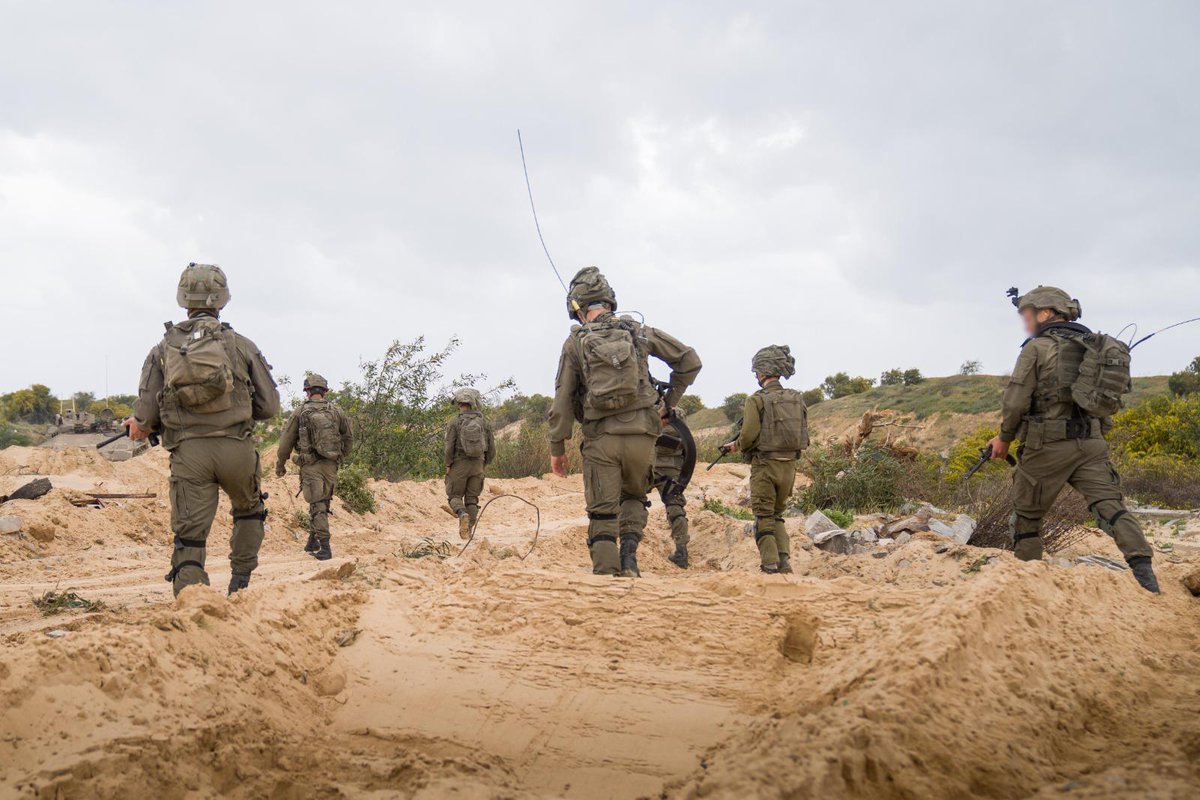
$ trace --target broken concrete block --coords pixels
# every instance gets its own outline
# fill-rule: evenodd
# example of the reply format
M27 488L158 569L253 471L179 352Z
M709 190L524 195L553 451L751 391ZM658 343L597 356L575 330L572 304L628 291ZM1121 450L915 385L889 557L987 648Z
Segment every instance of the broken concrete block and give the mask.
M0 534L13 534L21 531L23 525L22 520L17 516L6 516L0 517Z
M805 532L816 541L815 535L831 531L841 531L840 527L821 512L817 511L807 517L805 521Z

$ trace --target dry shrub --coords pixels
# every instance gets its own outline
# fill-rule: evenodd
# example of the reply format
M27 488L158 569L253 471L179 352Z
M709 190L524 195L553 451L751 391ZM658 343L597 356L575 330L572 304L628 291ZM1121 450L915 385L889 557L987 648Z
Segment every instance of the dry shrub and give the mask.
M1190 509L1200 507L1200 465L1185 462L1176 458L1158 457L1124 460L1121 464L1122 484L1126 493L1140 502L1175 509Z
M1011 477L996 473L987 476L968 489L962 502L954 504L976 520L977 528L969 543L974 546L1013 550L1010 523L1013 507ZM1081 526L1093 519L1082 496L1072 488L1066 488L1042 521L1042 538L1048 552L1056 552L1064 549L1088 536L1088 531Z
M524 420L515 436L497 437L495 458L489 469L489 476L497 478L541 477L549 472L551 454L547 423ZM575 436L567 443L568 469L573 474L582 470L582 460L579 448L582 434L576 429Z

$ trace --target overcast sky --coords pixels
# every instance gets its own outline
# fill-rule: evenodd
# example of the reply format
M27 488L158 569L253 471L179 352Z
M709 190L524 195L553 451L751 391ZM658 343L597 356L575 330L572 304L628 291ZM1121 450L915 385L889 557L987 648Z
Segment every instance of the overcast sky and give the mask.
M394 339L464 340L454 369L514 378L524 391L550 392L567 321L562 292L539 247L525 192L515 130L522 128L543 232L566 280L583 265L598 264L616 288L622 306L697 348L706 364L696 390L709 403L753 387L748 358L765 343L789 343L798 359L798 389L840 369L873 377L893 366L946 375L970 358L997 374L1010 370L1022 337L1004 289L1055 283L1081 298L1085 323L1111 333L1134 321L1145 331L1200 313L1200 9L1195 2L649 2L543 3L75 2L0 2L0 267L3 271L1 391L42 381L60 393L105 390L105 358L112 392L134 391L142 359L172 318L178 272L190 260L222 264L234 296L223 317L259 344L280 375L316 370L339 383ZM1156 338L1134 354L1138 374L1174 372L1200 352L1200 325Z

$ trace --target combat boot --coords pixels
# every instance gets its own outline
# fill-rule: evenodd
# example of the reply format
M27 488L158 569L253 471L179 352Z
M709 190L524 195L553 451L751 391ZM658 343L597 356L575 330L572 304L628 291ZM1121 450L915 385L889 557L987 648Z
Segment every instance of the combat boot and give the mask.
M778 565L760 565L760 572L768 574L779 574L779 569Z
M790 555L787 553L779 553L778 572L781 574L793 574L793 569L790 560Z
M620 551L621 577L640 577L640 572L637 562L636 555L639 542L634 536L622 536L620 539Z
M1129 559L1128 563L1132 571L1135 578L1141 587L1152 593L1159 594L1160 590L1156 576L1153 570L1151 558L1147 556L1140 556Z
M308 553L315 553L320 548L319 541L315 534L310 533L306 544L303 550Z
M242 589L247 588L250 582L250 574L245 574L233 573L229 585L227 595L230 596Z
M462 511L458 513L459 523L459 538L464 540L469 539L471 530L471 525L469 517L466 511Z
M689 565L688 549L686 544L680 544L676 543L675 548L675 552L667 559L681 569L687 569Z
M329 560L333 557L331 551L330 540L329 538L319 539L319 547L313 554L316 559L322 561Z

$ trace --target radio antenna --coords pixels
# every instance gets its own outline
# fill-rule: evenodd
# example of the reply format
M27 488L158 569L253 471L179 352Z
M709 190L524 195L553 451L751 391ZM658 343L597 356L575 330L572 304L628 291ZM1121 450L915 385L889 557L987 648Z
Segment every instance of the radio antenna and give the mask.
M1130 345L1130 351L1142 343L1148 340L1158 334L1190 323L1200 322L1200 317L1194 318L1178 322L1153 332L1143 337Z
M517 133L524 176L532 213L540 243L554 273L565 293L569 294L569 290L557 268L549 252L542 233L533 197L531 185L526 162L526 158L521 133L518 128Z

